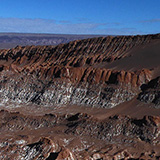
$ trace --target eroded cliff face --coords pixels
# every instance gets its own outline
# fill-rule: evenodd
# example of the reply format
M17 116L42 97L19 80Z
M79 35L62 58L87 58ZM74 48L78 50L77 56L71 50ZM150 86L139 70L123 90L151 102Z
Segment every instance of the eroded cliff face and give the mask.
M0 159L20 159L51 160L55 159L60 160L96 160L101 159L105 160L120 159L160 159L160 122L159 111L160 99L160 74L159 70L160 50L160 35L158 35L105 37L74 41L69 43L56 46L27 46L23 47L19 46L15 48L7 50L0 50L0 107L5 109L0 111ZM135 114L130 113L135 111Z
M139 69L135 67L131 70L124 70L112 67L111 69L104 66L106 65L124 58L132 56L129 52L139 47L143 48L146 45L159 40L159 35L147 35L145 36L133 36L105 37L82 40L74 41L67 44L62 44L55 47L51 46L29 46L23 47L17 46L16 48L8 50L0 50L0 57L1 61L0 70L0 84L1 94L0 96L4 103L10 100L15 101L19 103L24 102L32 102L45 105L55 105L72 104L92 106L98 107L111 108L123 102L130 100L140 92L140 87L141 85L149 82L152 78L152 68L145 68Z
M138 100L139 100L146 103L152 104L152 106L156 106L154 107L159 108L160 106L160 77L158 77L152 80L148 83L141 86L142 91L138 96Z

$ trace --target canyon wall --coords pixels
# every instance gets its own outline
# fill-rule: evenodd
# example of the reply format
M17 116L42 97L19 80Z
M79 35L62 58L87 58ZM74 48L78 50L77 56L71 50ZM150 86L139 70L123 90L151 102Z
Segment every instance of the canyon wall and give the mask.
M113 107L121 103L129 100L136 96L140 91L140 86L149 82L152 78L152 70L148 68L129 70L124 70L104 67L107 65L132 55L128 54L133 50L151 43L156 40L159 40L160 35L147 35L145 36L122 36L114 37L110 36L106 37L94 38L82 40L78 40L65 44L61 44L57 46L29 46L23 47L17 46L16 48L5 50L0 50L0 88L2 103L5 103L10 100L15 101L18 103L27 103L29 102L46 105L53 105L74 104L91 106L109 108Z

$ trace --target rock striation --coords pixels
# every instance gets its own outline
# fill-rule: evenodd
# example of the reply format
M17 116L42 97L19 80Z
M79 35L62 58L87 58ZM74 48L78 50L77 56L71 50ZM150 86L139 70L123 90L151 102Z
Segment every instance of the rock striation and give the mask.
M111 108L121 103L129 100L139 93L141 85L149 82L152 78L152 70L148 68L129 70L120 70L112 68L107 69L104 64L109 64L129 56L129 52L135 48L150 44L152 41L159 40L159 34L155 35L137 36L126 36L110 37L112 36L81 40L77 40L66 44L61 44L57 46L29 46L23 47L17 46L16 48L0 51L0 59L1 63L0 68L0 85L1 93L0 98L6 101L9 100L13 100L19 103L24 102L32 102L45 105L70 104L74 104L91 106L107 108Z
M12 49L6 49L0 50L0 108L5 109L0 111L0 150L0 159L51 160L78 160L96 160L100 159L104 160L121 159L160 159L160 118L158 112L160 101L160 74L159 70L160 50L160 34L155 35L133 36L113 36L76 40L68 43L55 46L18 46Z

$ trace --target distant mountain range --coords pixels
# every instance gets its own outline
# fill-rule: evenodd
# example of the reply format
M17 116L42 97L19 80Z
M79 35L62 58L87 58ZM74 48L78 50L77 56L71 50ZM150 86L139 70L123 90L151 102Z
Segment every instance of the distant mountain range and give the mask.
M75 35L57 34L38 34L20 33L0 33L0 49L6 49L16 47L18 45L22 46L31 45L57 45L63 43L67 43L74 40L79 40L88 38L99 37L103 35Z

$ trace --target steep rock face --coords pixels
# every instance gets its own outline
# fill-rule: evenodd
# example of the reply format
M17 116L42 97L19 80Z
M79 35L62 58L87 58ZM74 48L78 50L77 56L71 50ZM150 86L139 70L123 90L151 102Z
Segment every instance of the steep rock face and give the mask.
M84 80L77 83L73 83L72 81L63 79L52 80L50 81L46 80L42 80L37 77L33 75L17 74L13 74L12 72L5 72L8 76L3 75L0 82L1 86L1 93L0 97L4 103L6 100L13 100L19 103L25 102L25 103L29 102L33 102L38 104L49 105L68 104L68 103L72 104L87 105L91 106L112 107L124 101L129 100L135 96L138 91L138 88L136 88L139 82L137 79L138 76L134 73L124 73L124 76L121 76L121 73L110 73L111 74L110 78L106 79L104 83L102 80L102 83L96 83L96 74L91 75L83 78ZM135 76L136 81L133 80ZM98 80L100 78L97 76Z
M142 86L142 92L138 95L138 99L143 102L152 104L156 105L154 106L158 108L160 107L160 77L158 77L154 79L149 82L149 83Z
M44 105L67 104L79 104L110 108L125 101L132 99L139 91L139 87L143 84L151 80L152 76L152 72L150 69L146 69L130 71L126 70L110 69L101 66L102 62L108 64L128 56L128 51L139 46L147 44L155 40L159 39L159 35L147 35L145 36L134 36L104 37L82 40L74 41L67 44L62 44L55 47L51 46L39 46L17 47L13 49L0 51L1 66L0 67L0 78L1 98L6 101L9 100L14 100L18 102L33 102Z

